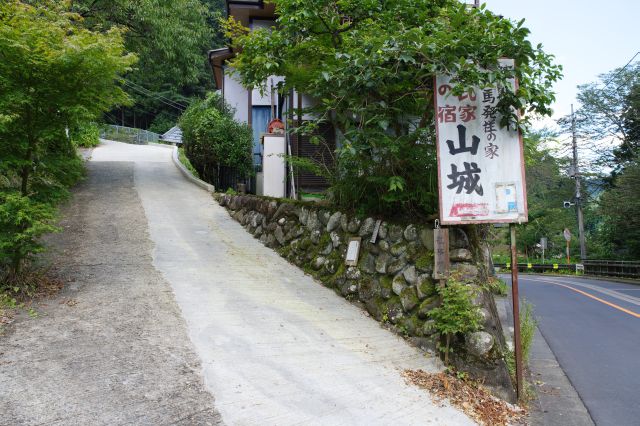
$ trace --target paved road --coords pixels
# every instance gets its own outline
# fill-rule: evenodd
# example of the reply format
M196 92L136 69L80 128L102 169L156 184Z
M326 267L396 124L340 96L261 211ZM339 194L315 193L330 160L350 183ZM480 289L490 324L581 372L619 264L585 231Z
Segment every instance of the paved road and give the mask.
M108 161L125 157L135 161L135 184L147 217L151 239L155 244L154 265L170 283L188 326L189 334L202 361L205 384L216 398L216 407L225 423L246 425L341 424L470 424L470 419L451 407L437 408L426 393L406 384L400 374L405 368L419 368L434 371L440 368L439 360L429 358L395 335L383 329L363 312L318 283L252 237L213 200L210 194L188 182L170 162L170 150L160 162L136 161L146 157L149 147L110 143L93 152L93 161Z
M52 424L86 392L91 398L74 411L78 413L92 406L93 413L85 418L113 424L145 423L134 416L147 414L147 423L164 424L178 420L172 413L200 416L190 424L196 424L209 417L209 421L237 425L367 425L410 424L459 425L474 424L467 416L452 407L435 405L426 392L406 384L400 374L405 369L440 370L442 365L388 331L358 309L259 243L214 202L210 194L188 182L172 164L170 149L108 142L93 150L89 180L70 214L86 217L87 208L94 214L78 226L87 228L86 241L106 241L110 244L92 258L90 250L83 260L85 287L76 296L86 308L79 324L62 304L58 316L81 330L80 335L97 334L102 346L92 346L91 354L75 353L74 340L63 340L64 347L47 358L48 374L44 380L38 371L22 378L14 374L5 381L20 381L20 386L1 407L10 407L16 400L24 406L19 413L30 420L28 408L35 405L42 411L43 423ZM37 398L25 393L21 401L19 391L46 383L49 391L59 377L73 375L75 366L81 379L50 393L36 388ZM110 272L116 286L109 287L109 276L101 275L101 287L109 290L108 295L92 301L90 290L95 266ZM110 392L127 385L127 373L158 379L129 383L129 392L138 392L147 405L138 405L130 393L113 399ZM177 385L191 386L189 395L177 393L174 401L163 399L167 392L181 388L170 384L168 391L161 385L163 377L170 379L177 374ZM131 411L109 412L116 421L108 422L100 416L103 405L94 400L101 396L110 407L120 402ZM149 358L162 360L145 365L145 352L139 352L139 345L163 350L158 354L148 352ZM37 345L37 338L47 333L43 326L29 342L40 354L47 351ZM154 274L172 290L145 280L146 274ZM132 296L126 286L128 273L137 292ZM129 352L136 354L132 363L121 365ZM65 356L89 361L69 365ZM182 317L173 315L170 304L175 302ZM112 348L111 338L121 338L124 343ZM115 335L97 332L105 328L118 330ZM210 396L203 397L199 387L202 381ZM113 266L110 253L124 260ZM104 313L93 319L91 306ZM145 215L129 215L129 210L143 210ZM192 347L200 362L188 358ZM126 204L116 195L123 193L128 196ZM186 356L188 365L181 369L171 364L183 365ZM157 333L166 327L167 339ZM93 176L100 170L102 178L96 181ZM189 397L197 398L197 404L189 404ZM174 337L176 349L167 346ZM49 415L46 409L61 406ZM73 423L68 416L60 424ZM91 359L103 350L97 362ZM102 362L111 367L104 372ZM142 276L135 268L144 267ZM21 351L8 348L14 355ZM86 205L101 199L98 205Z
M538 326L566 374L580 396L596 424L613 426L636 425L640 423L640 286L600 280L560 277L520 275L521 296L533 304Z

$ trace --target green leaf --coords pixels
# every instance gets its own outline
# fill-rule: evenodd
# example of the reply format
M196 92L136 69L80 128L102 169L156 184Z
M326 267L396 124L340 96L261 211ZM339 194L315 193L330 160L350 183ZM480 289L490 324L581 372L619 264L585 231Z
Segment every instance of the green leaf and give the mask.
M394 176L390 178L389 179L389 191L393 192L398 191L402 191L404 190L405 182L403 178L399 176Z

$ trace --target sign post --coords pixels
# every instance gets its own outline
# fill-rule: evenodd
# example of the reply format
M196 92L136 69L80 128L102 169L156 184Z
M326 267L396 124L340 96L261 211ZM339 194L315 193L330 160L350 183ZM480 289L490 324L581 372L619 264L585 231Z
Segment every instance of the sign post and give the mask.
M516 362L516 385L518 398L522 398L522 360L519 315L518 276L515 223L527 222L528 216L522 136L514 127L501 128L498 107L501 93L517 91L517 82L514 78L501 87L475 87L459 95L453 95L454 75L439 75L435 77L434 94L436 121L440 224L445 225L478 224L483 223L510 223L512 290L514 321L514 342ZM503 69L514 69L515 63L510 59L500 59L498 66Z
M516 231L515 226L512 222L509 226L510 232L511 261L512 265L511 271L512 285L512 299L514 323L514 343L516 366L516 389L518 400L523 394L523 372L521 346L521 338L519 304L518 268L516 240Z

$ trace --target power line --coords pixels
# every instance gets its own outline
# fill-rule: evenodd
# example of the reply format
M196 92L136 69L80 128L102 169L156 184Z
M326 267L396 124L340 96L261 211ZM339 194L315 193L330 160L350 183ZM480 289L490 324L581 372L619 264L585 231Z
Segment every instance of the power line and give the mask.
M134 86L130 85L125 82L125 85L140 94L151 97L170 107L182 112L185 110L183 108L175 105L160 98L156 96L151 93L148 93Z
M170 107L180 111L182 113L187 107L181 104L164 97L156 93L152 92L145 88L141 86L127 80L123 79L124 84L128 87L143 95L151 97Z
M103 114L108 117L112 122L112 124L118 125L117 124L118 120L112 115L110 113L106 112Z
M158 109L160 107L149 106L150 109L145 108L138 103L134 106L135 110L140 110L149 114L155 115L159 114ZM180 115L170 110L161 110L162 113L165 113L169 115L173 118L177 120L180 118Z
M628 63L621 68L614 76L612 76L601 90L603 90L607 88L612 81L622 73L635 59L639 54L640 56L640 51L639 51L635 53L635 54L628 62Z
M165 100L182 108L184 109L188 108L186 106L179 103L161 95L159 93L150 91L150 90L145 88L145 87L134 82L124 78L122 79L126 82L131 86L134 86L148 93L152 96Z

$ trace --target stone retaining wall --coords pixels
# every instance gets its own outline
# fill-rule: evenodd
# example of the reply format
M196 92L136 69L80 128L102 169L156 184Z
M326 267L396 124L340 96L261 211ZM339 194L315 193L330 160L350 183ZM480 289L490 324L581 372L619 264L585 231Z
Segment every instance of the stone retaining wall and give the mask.
M375 244L370 242L376 220L370 217L362 219L316 206L247 195L218 194L217 198L220 205L227 208L231 216L256 238L347 299L361 304L373 318L390 326L427 352L435 352L437 335L427 313L439 304L433 273L433 226L401 225L382 222ZM458 342L454 362L459 369L465 370L485 379L486 383L507 399L513 399L512 387L501 355L504 343L493 296L485 291L479 291L475 301L483 317L484 330L467 336ZM450 228L450 242L451 276L457 280L476 286L486 276L481 245L460 228ZM345 267L345 257L349 238L355 236L363 237L357 266Z

